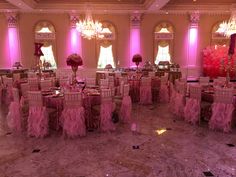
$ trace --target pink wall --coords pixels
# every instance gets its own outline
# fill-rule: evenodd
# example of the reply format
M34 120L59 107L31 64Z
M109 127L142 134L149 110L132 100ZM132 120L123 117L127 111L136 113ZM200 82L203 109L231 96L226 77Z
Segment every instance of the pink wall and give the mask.
M70 29L69 14L32 14L22 13L19 18L19 29L21 46L22 64L26 67L30 67L34 66L35 58L33 54L34 50L34 27L37 22L41 20L48 20L55 26L56 32L56 57L59 67L66 67L65 58L71 53L68 50L68 37L70 34ZM143 55L144 61L147 59L153 63L154 57L154 34L153 34L155 25L162 21L167 21L174 25L174 40L173 61L180 64L180 66L184 67L188 56L187 53L188 37L189 19L188 15L174 15L146 14L142 16L140 32L140 39L141 43L140 45L141 51L139 52ZM120 67L129 66L130 56L130 19L128 14L118 15L93 15L93 18L102 21L108 21L114 24L116 28L116 54L115 59L120 60ZM200 19L198 35L199 36L198 41L196 66L201 66L202 63L201 58L201 52L203 48L210 44L211 38L211 30L213 25L220 20L227 19L229 16L213 15L201 15ZM81 38L82 50L82 56L84 60L84 68L96 68L98 56L96 45L96 39L88 40ZM0 36L2 40L0 42L0 68L5 67L9 67L8 60L9 59L7 31L7 23L4 15L0 13Z
M0 14L0 40L1 38L0 43L0 68L9 68L11 67L11 63L9 55L8 42L8 33L7 22L5 17L4 14Z
M189 25L188 19L186 15L162 15L148 14L143 16L143 19L141 25L141 48L143 55L144 60L148 60L152 63L154 63L154 29L156 25L163 21L167 21L173 25L174 27L174 45L173 56L172 61L180 64L181 66L184 65L184 61L187 56L186 52L187 44L186 37L188 30L188 23Z

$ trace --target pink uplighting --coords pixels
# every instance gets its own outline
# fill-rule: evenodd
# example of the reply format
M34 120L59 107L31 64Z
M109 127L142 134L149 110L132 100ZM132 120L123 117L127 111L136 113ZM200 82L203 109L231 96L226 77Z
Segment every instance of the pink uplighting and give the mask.
M12 66L15 62L20 61L21 57L20 56L20 50L19 39L18 32L17 28L8 28L8 33L9 47L9 51L10 61L8 63L8 67L12 67Z
M136 65L132 62L132 59L133 55L138 54L140 54L140 29L138 28L133 28L132 30L131 28L130 37L130 66L134 66L133 67Z
M197 51L198 43L198 28L196 27L190 27L189 32L189 40L188 44L189 42L188 53L188 66L196 66Z
M68 35L68 41L67 52L67 56L73 53L76 53L80 55L81 57L82 55L82 51L81 38L80 34L77 30L76 28L71 28ZM67 67L66 63L64 63L64 66Z
M81 37L79 33L76 29L77 28L71 28L70 35L70 43L71 41L70 49L70 53L77 53L81 55Z

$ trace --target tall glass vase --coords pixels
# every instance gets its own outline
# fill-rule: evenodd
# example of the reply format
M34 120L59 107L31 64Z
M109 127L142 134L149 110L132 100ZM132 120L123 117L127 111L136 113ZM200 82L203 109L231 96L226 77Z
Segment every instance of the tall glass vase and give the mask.
M73 72L72 79L72 85L74 85L74 87L77 83L77 79L76 81L77 74L78 66L71 66Z
M137 67L137 72L138 70L139 62L135 62Z

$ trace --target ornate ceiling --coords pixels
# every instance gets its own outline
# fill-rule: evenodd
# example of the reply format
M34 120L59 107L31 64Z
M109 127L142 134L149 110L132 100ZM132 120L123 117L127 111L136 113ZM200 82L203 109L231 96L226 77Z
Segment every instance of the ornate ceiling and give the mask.
M27 0L0 0L0 11L17 11L39 13L55 12L59 13L70 12L76 12L80 13L85 11L88 7L95 13L103 13L107 14L120 13L131 13L135 12L144 13L163 13L167 11L175 13L180 13L192 11L206 12L221 13L229 13L231 9L236 10L236 0L88 0Z

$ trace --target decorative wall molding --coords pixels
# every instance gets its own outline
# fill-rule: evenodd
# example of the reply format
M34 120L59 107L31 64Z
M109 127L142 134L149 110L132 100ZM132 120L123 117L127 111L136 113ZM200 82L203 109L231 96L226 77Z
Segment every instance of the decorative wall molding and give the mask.
M80 16L79 18L79 15L75 14L69 14L70 22L70 27L72 28L76 28L76 24L79 20Z
M35 33L35 39L38 40L55 40L55 33Z
M172 33L161 33L155 32L155 40L172 40L174 38L174 34Z
M189 18L191 25L198 25L198 24L200 20L200 13L197 11L194 12L189 14Z
M142 14L138 13L134 13L130 15L130 23L132 27L140 27L141 22L141 18Z
M8 27L9 28L16 28L18 25L18 13L16 12L6 12L5 15L7 19Z

